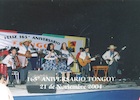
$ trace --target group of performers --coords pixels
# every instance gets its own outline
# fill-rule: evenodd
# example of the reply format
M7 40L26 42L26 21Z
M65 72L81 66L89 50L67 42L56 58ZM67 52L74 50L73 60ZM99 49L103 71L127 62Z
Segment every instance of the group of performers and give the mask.
M32 66L35 66L36 62L36 60L31 58L35 58L38 57L38 53L34 50L32 49L33 47L31 44L32 41L27 39L25 39L22 43L18 50L16 47L11 47L10 52L2 61L2 63L6 64L8 69L9 82L9 86L14 86L13 80L12 71L16 70L19 71L20 75L21 84L25 84L27 79L28 71L31 70L32 70ZM55 70L59 73L61 73L62 77L63 79L64 77L65 81L62 80L62 83L67 82L69 82L70 76L71 71L70 64L68 64L68 59L70 58L74 59L72 54L71 53L68 49L67 44L64 42L61 44L60 53L59 55L54 48L54 44L53 43L49 43L46 49L46 53L44 57L44 62L38 69L39 71L42 67L43 70ZM91 67L90 66L90 62L96 60L96 57L91 58L91 56L89 52L89 47L84 47L86 48L80 48L80 52L78 53L76 57L78 65L79 65L79 69L82 74L82 76L86 77L90 76L89 73ZM102 57L107 63L109 67L108 76L115 76L118 64L118 62L117 62L120 58L120 56L118 52L114 50L118 47L111 45L107 48L110 49L104 53ZM17 57L18 57L18 59L14 59Z
M30 51L31 53L31 49L29 45L30 45L31 41L29 40L24 40L22 43L23 45L19 47L19 49L15 47L10 47L12 48L8 51L10 52L2 61L2 63L6 64L8 69L7 73L8 71L9 81L9 86L12 86L10 87L14 86L13 80L14 78L12 75L12 71L16 70L20 72L20 76L21 84L25 84L26 83L27 75L29 70L33 70L32 69L30 58L35 56L39 56L37 54L33 55L29 54ZM20 56L20 61L19 59Z
M42 70L56 70L57 72L62 74L62 76L64 79L65 81L65 77L68 83L69 81L71 71L70 67L71 66L67 64L67 61L70 56L71 58L70 52L68 50L67 44L64 42L63 42L60 49L61 54L59 55L58 56L54 49L54 44L50 43L50 45L49 43L47 49L48 51L44 59L46 60L45 63L43 63L41 67L44 69ZM62 81L63 83L65 82L63 81Z
M85 76L89 76L89 71L91 70L90 63L91 61L95 61L96 59L96 57L100 57L102 60L103 57L104 62L105 61L109 68L108 71L108 76L111 77L116 77L116 74L118 65L118 61L120 58L120 56L118 52L114 50L117 48L117 47L113 45L110 45L107 49L109 50L107 51L102 55L102 58L100 56L101 55L97 56L94 57L92 59L89 52L89 47L81 48L80 49L80 50L77 55L76 58L79 62L78 63L80 72ZM82 59L82 61L80 60L77 59ZM85 65L84 63L85 60ZM86 63L87 62L89 63Z

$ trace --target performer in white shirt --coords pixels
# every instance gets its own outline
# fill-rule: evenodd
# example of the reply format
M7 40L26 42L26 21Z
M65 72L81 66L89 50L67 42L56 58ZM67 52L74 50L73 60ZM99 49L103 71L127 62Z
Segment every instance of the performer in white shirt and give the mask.
M12 48L8 51L11 53L7 55L2 61L2 63L6 64L7 65L7 69L9 78L10 84L7 85L10 87L14 87L13 79L14 79L12 75L12 71L15 70L16 70L17 65L15 64L19 62L16 60L15 61L15 57L17 57L17 54L18 48L14 47L10 47Z
M6 87L5 81L6 81L3 74L0 73L0 99L3 100L14 100L13 96L12 96L11 92L7 86Z
M117 47L113 45L111 45L107 48L110 49L104 53L102 57L106 62L107 63L109 67L108 72L108 76L115 77L116 75L117 68L118 66L118 61L120 58L120 56L118 52L114 50L117 48Z
M81 58L83 61L87 59L87 60L91 58L89 51L89 47L85 47L83 52L81 52L79 58ZM90 73L91 72L89 72L91 68L89 67L91 67L90 64L91 63L88 63L84 66L82 66L82 76L85 77L89 77ZM92 58L92 60L95 60L95 58ZM80 62L79 61L79 63L80 63Z
M32 57L37 57L38 56L37 53L32 54L31 46L30 45L32 41L27 39L26 39L22 42L22 46L19 47L18 55L21 56L26 57L28 59L28 63L27 66L22 66L22 68L20 70L20 74L21 84L25 84L26 83L27 75L29 70L32 70L32 67L30 59ZM25 61L24 63L26 63ZM36 63L35 61L34 63Z

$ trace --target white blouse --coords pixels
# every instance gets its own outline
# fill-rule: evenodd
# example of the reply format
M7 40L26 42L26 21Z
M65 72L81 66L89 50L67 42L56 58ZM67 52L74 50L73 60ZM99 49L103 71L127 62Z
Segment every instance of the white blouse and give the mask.
M6 64L8 66L6 67L10 67L13 66L9 64L9 62L10 60L13 64L12 58L13 58L12 54L10 54L6 56L2 61L2 63Z
M71 55L70 54L69 51L65 50L61 50L62 56L62 57L67 58Z
M53 52L53 53L49 51L48 50L47 54L44 59L49 60L53 60L57 59L58 56L57 56L56 52ZM50 56L50 57L49 58L49 56Z

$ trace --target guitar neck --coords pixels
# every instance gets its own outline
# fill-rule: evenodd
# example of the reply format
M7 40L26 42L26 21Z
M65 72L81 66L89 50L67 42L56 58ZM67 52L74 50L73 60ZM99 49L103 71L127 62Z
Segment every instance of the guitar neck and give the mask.
M126 46L124 46L118 53L120 54L122 51L126 49ZM113 59L116 55L117 56L117 54L113 56Z

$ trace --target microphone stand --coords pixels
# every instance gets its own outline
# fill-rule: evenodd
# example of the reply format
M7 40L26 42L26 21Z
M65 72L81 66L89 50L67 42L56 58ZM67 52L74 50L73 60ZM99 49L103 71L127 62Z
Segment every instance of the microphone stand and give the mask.
M103 60L100 56L100 65L104 64L103 63Z

